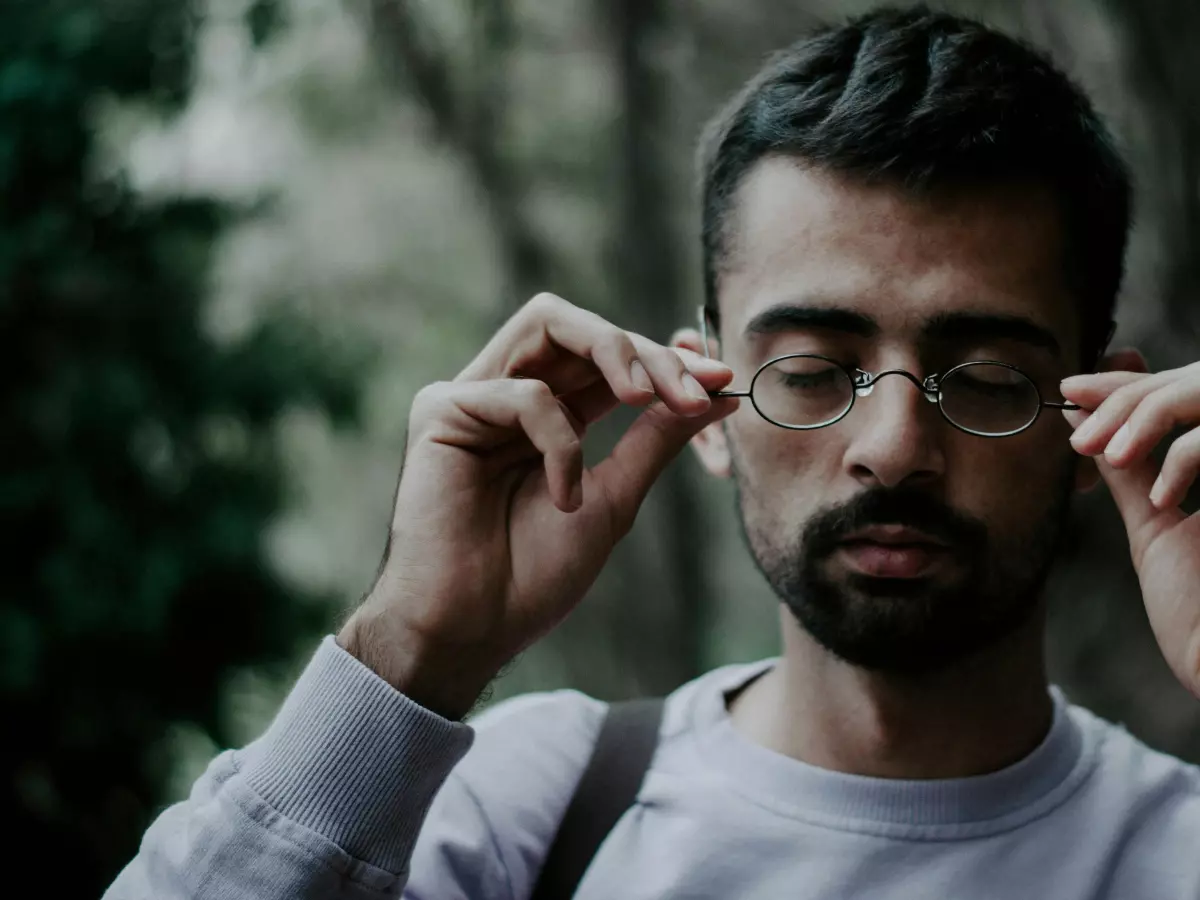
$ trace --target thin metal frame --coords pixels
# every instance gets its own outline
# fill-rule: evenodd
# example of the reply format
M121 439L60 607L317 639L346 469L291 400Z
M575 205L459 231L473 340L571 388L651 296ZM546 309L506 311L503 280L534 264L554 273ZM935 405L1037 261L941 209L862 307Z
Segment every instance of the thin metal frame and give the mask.
M748 398L760 416L775 426L790 430L805 431L822 429L841 421L852 409L858 397L869 395L875 384L886 375L898 374L912 382L929 402L936 403L943 419L953 427L965 433L984 438L1001 438L1019 434L1035 424L1044 408L1080 410L1081 406L1068 402L1045 401L1036 382L1026 373L1016 366L996 360L973 360L958 364L945 372L929 375L922 382L914 375L902 369L892 369L873 374L819 354L784 354L764 362L755 373L746 391L721 390L708 392L711 397L740 397ZM758 379L767 368L781 361L795 358L813 358L829 362L845 373L851 380L853 390L847 407L835 418L817 425L798 425L781 423L764 413L755 400L754 387ZM941 383L956 371L980 364L995 365L1014 371L1032 385L1038 400L1038 407L1032 418L1025 425L1010 431L998 433L981 432L964 427L953 420L944 409ZM699 322L705 357L710 358L706 310L701 306L699 310Z

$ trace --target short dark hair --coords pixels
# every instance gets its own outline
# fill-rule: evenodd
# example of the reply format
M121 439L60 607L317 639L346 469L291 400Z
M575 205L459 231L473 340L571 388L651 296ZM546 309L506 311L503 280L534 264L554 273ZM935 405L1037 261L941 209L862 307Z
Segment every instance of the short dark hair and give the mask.
M719 327L718 286L730 253L730 225L738 186L755 163L768 156L785 156L871 180L891 180L917 192L950 185L1021 181L1049 186L1063 214L1068 282L1081 303L1081 360L1088 365L1103 351L1122 279L1131 214L1131 176L1109 132L1083 91L1044 55L1016 39L973 20L917 6L909 9L882 9L835 27L824 27L775 55L710 123L701 142L699 157L702 211L701 233L706 315Z

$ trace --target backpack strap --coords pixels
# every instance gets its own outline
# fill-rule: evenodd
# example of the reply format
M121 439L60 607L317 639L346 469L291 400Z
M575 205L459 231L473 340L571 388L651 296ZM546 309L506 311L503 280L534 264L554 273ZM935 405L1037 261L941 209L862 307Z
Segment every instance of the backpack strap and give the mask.
M565 812L545 860L530 900L567 900L571 898L600 845L616 823L635 800L657 745L664 703L661 698L620 701L609 706L587 766Z

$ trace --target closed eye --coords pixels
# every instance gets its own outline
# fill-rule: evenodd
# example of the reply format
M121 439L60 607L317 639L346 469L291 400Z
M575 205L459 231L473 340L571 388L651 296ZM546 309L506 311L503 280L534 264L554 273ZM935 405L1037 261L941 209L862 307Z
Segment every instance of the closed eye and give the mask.
M781 378L787 387L799 389L808 389L828 386L837 383L840 379L844 379L844 375L838 370L832 368L816 373L795 373L789 372L781 374Z

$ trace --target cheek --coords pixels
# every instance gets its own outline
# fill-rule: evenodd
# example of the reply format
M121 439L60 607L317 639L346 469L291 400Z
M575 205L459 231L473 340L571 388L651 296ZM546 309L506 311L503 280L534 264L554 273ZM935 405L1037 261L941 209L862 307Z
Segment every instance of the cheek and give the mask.
M1026 434L991 440L966 438L947 450L951 458L948 474L948 499L956 508L1003 530L1022 529L1045 514L1053 506L1070 483L1073 463L1068 447L1065 453L1057 441L1052 442L1032 431Z
M743 420L729 425L728 434L744 507L748 518L765 527L791 528L805 522L813 512L830 501L824 494L837 480L838 461L845 448L835 443L836 436L831 428L816 432L789 431L766 422L750 410L756 421Z

